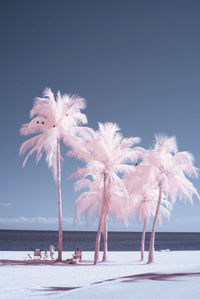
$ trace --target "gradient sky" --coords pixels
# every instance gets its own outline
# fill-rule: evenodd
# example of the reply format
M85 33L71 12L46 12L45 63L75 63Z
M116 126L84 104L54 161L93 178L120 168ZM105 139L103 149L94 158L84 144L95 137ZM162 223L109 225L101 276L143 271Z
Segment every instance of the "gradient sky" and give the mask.
M41 96L44 87L51 87L55 93L58 89L63 93L76 93L86 98L88 125L96 129L99 122L111 121L118 123L124 136L138 136L142 138L141 146L148 148L152 145L155 133L163 133L170 136L175 134L178 142L179 150L186 150L194 154L196 166L200 168L200 139L199 135L200 119L200 2L192 0L155 1L141 0L100 0L26 0L22 1L0 0L0 37L1 79L0 90L1 98L0 121L1 150L0 161L0 229L57 229L57 189L43 156L37 166L35 162L35 156L31 157L24 169L22 169L23 158L18 155L20 144L27 139L19 134L21 124L29 121L29 112L32 107L34 97ZM67 149L62 145L62 153L64 160L62 171L63 225L64 230L96 229L97 225L86 227L84 219L78 224L73 226L74 205L77 195L74 191L74 181L66 179L69 175L82 165L79 161L65 157ZM175 204L170 221L164 220L162 228L156 227L161 231L200 231L200 203L195 199L194 207L179 201ZM142 227L132 220L128 228L116 224L112 218L108 228L115 230L124 230L139 231ZM193 181L200 192L200 178ZM152 229L149 223L148 230Z

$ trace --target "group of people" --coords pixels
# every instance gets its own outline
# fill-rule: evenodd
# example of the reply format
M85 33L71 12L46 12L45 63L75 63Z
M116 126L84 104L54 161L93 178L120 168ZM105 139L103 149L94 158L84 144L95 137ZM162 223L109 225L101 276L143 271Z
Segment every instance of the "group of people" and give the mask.
M45 260L49 259L49 255L47 250L46 249L42 255L42 253L40 249L35 249L34 252L34 256L33 256L29 253L28 252L28 257L31 259L41 259ZM53 243L51 243L49 247L50 254L50 258L53 260L54 259L54 255L55 247Z
M54 260L54 257L55 247L53 243L51 243L49 247L49 253L50 251L49 255L47 250L46 249L42 255L42 253L40 249L35 249L34 252L34 257L29 253L28 252L28 257L31 259L35 259L40 258L38 259L48 260L50 255L50 259L53 260ZM82 253L80 249L78 248L77 248L72 256L72 258L66 260L67 263L71 264L75 264L79 263L82 259Z
M53 243L51 243L49 247L50 257L52 261L54 258L55 247ZM45 250L43 255L44 256L40 258L44 258L42 259L47 260L49 257L48 252L49 251Z

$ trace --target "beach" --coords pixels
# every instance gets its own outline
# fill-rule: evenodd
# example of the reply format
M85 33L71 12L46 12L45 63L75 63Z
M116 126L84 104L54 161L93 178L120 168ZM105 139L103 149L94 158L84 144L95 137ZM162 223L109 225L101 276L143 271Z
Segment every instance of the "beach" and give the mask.
M140 257L140 252L109 252L107 262L93 266L93 252L83 252L83 261L76 265L72 265L65 263L52 263L48 261L40 263L40 261L31 261L27 257L27 252L23 251L0 251L0 298L8 299L13 298L27 298L32 297L43 298L47 295L51 298L92 298L120 298L133 298L137 299L150 298L190 298L197 299L200 295L200 251L171 251L165 250L155 251L153 264L146 264L148 252L145 252L145 261L139 261ZM74 252L66 251L63 254L63 261L71 257ZM100 252L100 259L102 256L102 252Z

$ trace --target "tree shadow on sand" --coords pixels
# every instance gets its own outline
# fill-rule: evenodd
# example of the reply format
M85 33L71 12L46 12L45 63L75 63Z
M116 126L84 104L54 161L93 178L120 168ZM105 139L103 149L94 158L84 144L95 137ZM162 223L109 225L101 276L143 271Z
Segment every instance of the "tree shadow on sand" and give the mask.
M5 260L0 260L0 266L21 265L31 265L35 266L42 265L57 265L65 266L69 264L65 261L59 262L56 260L13 260L3 259Z
M178 273L169 273L165 274L161 273L145 273L136 275L132 275L124 276L118 278L110 279L105 280L92 283L93 285L111 281L115 281L117 280L120 282L126 283L131 282L136 282L140 280L150 280L165 281L169 281L178 277L191 276L200 276L200 272L193 272L187 273L182 272Z
M47 288L36 290L39 291L53 292L68 291L69 291L80 288L82 287L62 287L54 286L56 287L52 286L54 287L45 287Z
M55 259L56 260L42 260L38 259L26 260L17 260L3 259L1 260L0 261L0 266L23 265L28 265L35 266L42 265L63 266L88 266L93 265L92 262L93 261L82 261L81 263L75 264L70 263L65 260L61 261L61 262Z
M187 273L182 272L178 273L170 273L166 274L156 273L148 273L136 275L123 276L121 277L110 279L99 281L89 284L91 285L95 285L102 284L106 282L118 281L124 283L136 282L142 280L146 280L165 281L169 281L178 277L193 276L200 276L200 272L193 272ZM52 287L47 287L38 291L41 291L52 292L69 291L80 288L85 288L80 286L78 287L64 287L54 286Z
M119 278L123 280L120 282L135 282L141 280L150 280L165 281L169 281L173 279L174 280L175 278L187 276L200 276L200 272L193 272L187 273L182 272L178 273L169 273L165 274L161 273L146 273L137 275L133 275L121 277Z

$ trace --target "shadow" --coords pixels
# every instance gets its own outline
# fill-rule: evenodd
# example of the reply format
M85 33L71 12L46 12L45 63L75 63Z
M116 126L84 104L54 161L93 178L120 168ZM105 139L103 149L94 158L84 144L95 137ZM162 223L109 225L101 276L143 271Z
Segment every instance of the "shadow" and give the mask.
M76 266L80 264L70 264L65 261L59 262L56 260L23 260L13 260L3 259L5 260L0 260L0 266L15 265L29 265L36 266L41 265L64 266L68 265L71 266Z
M65 291L69 291L80 288L81 287L58 287L54 286L56 287L45 287L47 288L36 290L39 291L54 292Z
M117 278L111 278L113 279L109 279L100 281L94 282L89 285L92 285L101 284L105 282L109 282L117 280Z
M124 276L116 278L99 281L92 283L91 284L91 285L100 284L106 282L119 280L121 282L136 282L140 280L151 280L168 281L172 279L172 278L188 276L200 276L200 272L192 272L190 273L171 273L166 274L156 273L147 273L135 275Z
M65 260L59 262L56 260L41 260L37 259L27 260L15 260L5 259L1 259L0 262L0 266L4 266L19 265L27 265L36 266L41 265L62 266L93 266L93 264L88 261L82 261L81 263L73 264L69 263Z
M91 283L90 285L95 285L102 284L108 282L117 281L124 283L128 283L135 282L143 280L149 280L170 281L172 278L190 276L200 276L200 272L196 272L186 273L181 272L181 273L171 273L166 274L156 273L148 273L135 275L123 276L121 277L104 280ZM80 286L78 287L47 287L43 289L38 290L40 291L53 292L66 291L70 291L76 289L85 288Z
M196 272L186 273L183 272L179 273L171 273L166 274L158 273L148 273L136 275L133 275L121 277L119 278L122 279L122 282L135 282L141 280L152 280L165 281L169 281L174 278L180 277L191 276L200 276L200 272Z

